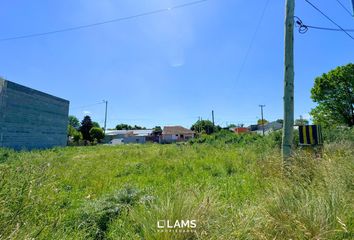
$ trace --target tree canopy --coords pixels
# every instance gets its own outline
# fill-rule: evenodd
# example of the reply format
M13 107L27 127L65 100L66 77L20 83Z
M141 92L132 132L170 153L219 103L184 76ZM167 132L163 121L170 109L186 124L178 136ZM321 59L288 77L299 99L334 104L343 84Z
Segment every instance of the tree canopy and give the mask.
M269 121L265 119L264 118L262 122L262 119L259 119L257 122L258 125L264 125L268 123L269 123Z
M162 134L163 131L161 127L159 126L155 126L153 129L153 134L157 136Z
M90 134L90 131L93 126L92 120L91 120L90 116L85 116L81 123L80 132L82 133L82 137L84 140L91 141L93 140Z
M194 132L202 133L211 134L217 131L219 129L216 127L214 127L213 123L209 120L198 120L197 122L192 125L191 130L196 131Z
M340 66L321 76L316 78L314 85L311 91L311 97L318 105L311 112L313 119L316 124L321 124L326 126L331 125L341 125L354 126L354 64L351 63L344 66Z
M72 126L69 124L67 128L67 136L71 136L72 137L76 134L77 134L78 131Z
M92 139L97 140L98 143L102 142L101 141L105 136L104 132L101 128L97 127L92 127L89 132Z
M69 115L69 125L76 129L79 129L80 125L80 123L77 117L73 116L74 115Z
M143 130L147 128L136 125L132 126L127 124L121 123L120 125L119 123L116 127L116 130Z
M100 128L101 128L99 123L94 121L93 123L92 121L93 127Z
M309 120L301 118L300 119L296 119L295 122L295 124L293 125L299 126L308 125L309 124Z

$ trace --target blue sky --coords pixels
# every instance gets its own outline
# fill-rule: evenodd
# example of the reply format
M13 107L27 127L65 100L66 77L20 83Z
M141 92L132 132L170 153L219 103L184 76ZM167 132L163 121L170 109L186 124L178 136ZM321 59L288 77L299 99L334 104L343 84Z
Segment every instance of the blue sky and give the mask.
M188 127L200 117L204 119L211 119L211 110L215 111L216 123L224 126L228 123L253 124L260 116L259 104L265 104L265 118L272 120L282 118L283 74L283 51L284 1L271 0L239 79L238 75L265 4L267 0L210 0L202 4L153 15L76 31L40 37L0 42L0 75L9 80L70 100L70 113L82 119L86 112L103 125L104 115L104 104L92 105L105 99L109 100L108 115L108 128L122 122L152 127L156 125L183 125ZM133 15L189 2L188 0L68 0L54 1L12 0L2 2L0 10L0 38L48 31ZM315 77L336 67L354 61L354 41L341 32L311 30L306 34L302 35L295 31L295 117L302 115L306 117L314 105L310 98L310 91ZM354 28L354 18L345 12L335 0L311 0L344 28ZM303 0L297 0L296 13L307 25L335 27ZM341 1L350 8L350 0Z

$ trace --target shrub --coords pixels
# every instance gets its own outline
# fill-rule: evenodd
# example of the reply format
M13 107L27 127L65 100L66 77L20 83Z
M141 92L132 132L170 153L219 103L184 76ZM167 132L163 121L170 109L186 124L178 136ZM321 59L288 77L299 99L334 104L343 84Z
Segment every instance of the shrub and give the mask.
M90 135L92 139L96 140L98 140L96 141L100 143L101 141L105 136L105 135L102 129L100 128L94 127L90 129Z
M350 127L341 126L337 127L331 127L323 128L322 132L324 140L324 141L329 142L351 141L353 142L354 140L354 127Z
M74 142L79 143L79 142L82 138L82 136L81 132L79 132L77 131L73 136L73 138Z

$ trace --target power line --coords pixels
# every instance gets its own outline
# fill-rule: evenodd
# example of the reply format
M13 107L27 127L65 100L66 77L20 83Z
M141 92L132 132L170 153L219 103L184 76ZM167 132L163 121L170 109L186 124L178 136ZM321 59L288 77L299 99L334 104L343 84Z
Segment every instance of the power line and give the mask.
M320 13L331 22L335 25L342 31L347 35L353 40L354 40L354 37L351 35L344 29L338 24L328 16L316 6L311 2L308 0L304 0L316 10Z
M350 10L345 6L343 4L340 0L336 0L341 7L352 17L354 16L354 14L352 14Z
M322 30L333 31L338 31L336 32L342 31L342 29L330 28L324 27L320 27L316 26L306 25L306 27L314 29ZM354 32L354 29L345 29L346 32Z
M304 24L300 18L295 16L295 22L298 28L299 28L299 32L302 34L306 33L308 30L309 29L315 29L320 30L333 31L342 32L342 29L336 28L332 28L316 26L308 25ZM350 32L354 32L354 29L345 29L345 31Z
M246 54L244 58L240 68L238 74L236 78L236 83L238 82L242 72L248 59L249 55L250 54L255 40L259 30L262 22L264 18L266 10L269 4L270 0L267 0L267 1L262 11L261 16L256 27L256 29L254 33L250 42L250 44L246 52Z
M102 101L100 102L99 102L87 105L81 106L77 106L69 109L72 110L73 110L85 108L94 106L103 104L106 103Z
M112 23L129 20L136 18L139 18L145 16L153 15L161 13L178 9L183 8L202 3L207 1L209 0L197 0L199 1L194 1L183 4L177 5L167 8L160 9L146 12L134 15L123 17L118 18L100 22L98 22L90 24L82 25L66 28L51 31L45 32L22 35L12 37L4 38L0 38L0 42L15 40L20 39L39 37L42 36L55 34L64 32L80 30L82 29L94 27L101 25Z

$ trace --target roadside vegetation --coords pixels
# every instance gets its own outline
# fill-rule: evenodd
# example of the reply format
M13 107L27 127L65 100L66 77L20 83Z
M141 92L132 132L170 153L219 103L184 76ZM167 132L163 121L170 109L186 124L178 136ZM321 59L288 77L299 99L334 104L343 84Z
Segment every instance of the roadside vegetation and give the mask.
M265 137L250 134L236 135L223 131L210 135L205 135L186 144L161 145L157 144L108 146L71 147L29 152L16 152L9 150L0 150L0 239L267 239L352 239L354 232L353 182L354 176L354 154L353 129L348 129L336 134L335 142L327 142L321 158L316 158L313 154L297 149L293 159L291 170L284 175L279 148L279 132ZM197 233L158 233L156 225L159 219L179 220L184 219L197 219Z

